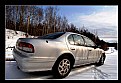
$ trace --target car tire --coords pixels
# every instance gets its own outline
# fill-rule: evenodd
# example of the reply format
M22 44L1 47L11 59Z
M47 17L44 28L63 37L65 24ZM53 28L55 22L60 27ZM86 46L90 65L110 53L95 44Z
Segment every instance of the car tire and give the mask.
M98 63L96 63L96 66L99 66L103 65L106 57L104 53L103 53Z
M58 79L65 78L67 75L68 77L68 75L70 72L72 68L73 63L72 63L71 59L67 56L63 56L59 58L58 59L55 63L52 69L53 75L53 77Z

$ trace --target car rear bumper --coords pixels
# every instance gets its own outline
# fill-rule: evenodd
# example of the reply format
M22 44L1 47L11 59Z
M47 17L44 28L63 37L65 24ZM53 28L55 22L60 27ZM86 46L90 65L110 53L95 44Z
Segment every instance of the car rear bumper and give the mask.
M51 70L54 63L55 62L54 59L52 60L53 59L49 60L47 58L35 57L28 57L23 55L15 49L13 49L13 55L16 61L18 66L22 71L27 72L41 71L46 70Z

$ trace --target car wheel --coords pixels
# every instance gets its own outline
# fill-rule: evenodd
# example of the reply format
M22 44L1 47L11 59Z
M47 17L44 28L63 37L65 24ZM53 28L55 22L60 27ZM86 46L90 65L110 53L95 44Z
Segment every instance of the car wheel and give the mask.
M59 78L57 79L62 78L63 78L67 76L70 72L72 67L72 64L71 59L70 59L66 56L62 56L64 57L60 57L56 62L52 70L54 78Z
M99 61L96 65L99 66L103 65L105 60L105 56L106 57L104 53L103 53Z

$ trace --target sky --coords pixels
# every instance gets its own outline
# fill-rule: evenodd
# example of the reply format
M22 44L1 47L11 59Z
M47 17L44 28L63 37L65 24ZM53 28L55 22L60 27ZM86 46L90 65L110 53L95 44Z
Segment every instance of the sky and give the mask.
M86 28L90 31L92 32L97 31L98 35L98 36L102 36L102 37L106 36L110 37L111 36L117 37L118 35L118 5L55 5L57 6L59 10L58 12L61 16L65 16L68 20L69 25L71 23L73 23L76 27L81 28L84 26Z
M118 15L118 6L112 6L114 5L110 6L104 6L106 5L100 6L102 5L98 6L100 5L95 6L91 5L92 6L85 5L87 6L83 5L85 6L75 6L77 5L73 6L74 5L70 6L65 6L67 5L63 6L58 6L60 10L59 12L62 13L60 14L66 16L69 21L70 22L75 23L78 27L82 26L83 24L87 26L93 25L88 23L90 23L90 22L94 24L101 23L105 24L105 23L107 24L108 23L112 25L116 25L115 26L117 25ZM81 25L80 24L81 22Z

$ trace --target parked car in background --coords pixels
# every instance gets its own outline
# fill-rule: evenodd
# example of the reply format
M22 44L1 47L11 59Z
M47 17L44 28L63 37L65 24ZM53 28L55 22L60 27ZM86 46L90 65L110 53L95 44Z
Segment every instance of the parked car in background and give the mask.
M67 77L73 67L81 65L85 65L87 64L94 63L97 65L103 65L105 60L105 51L97 47L94 42L87 37L83 35L75 33L69 32L57 32L55 33L49 34L35 38L20 38L17 40L15 48L13 50L13 55L20 69L25 72L31 72L47 70L52 70L54 78L62 78Z

